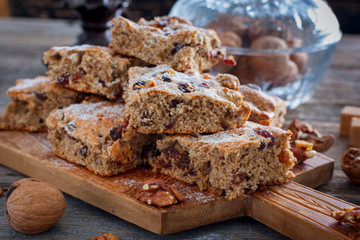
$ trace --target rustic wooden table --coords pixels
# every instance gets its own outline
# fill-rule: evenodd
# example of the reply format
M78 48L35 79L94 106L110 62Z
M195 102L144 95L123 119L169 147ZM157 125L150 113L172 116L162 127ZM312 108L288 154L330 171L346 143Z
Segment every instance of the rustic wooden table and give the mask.
M347 150L349 139L339 136L339 117L341 109L346 105L360 106L360 35L345 35L338 46L333 62L323 81L316 91L315 95L306 103L294 110L289 111L286 117L288 123L296 118L307 121L317 128L324 134L333 133L336 138L336 144L325 154L335 159L335 168L332 180L317 189L322 192L347 201L360 205L360 186L350 182L342 171L339 163L341 155ZM25 236L14 231L6 224L4 206L5 196L0 197L0 239L85 239L105 233L112 233L120 236L120 239L286 239L288 238L266 226L250 218L240 218L214 224L168 236L159 236L136 226L77 199L65 194L67 207L64 215L58 223L50 230L35 236ZM61 45L72 45L80 30L76 23L71 24L63 21L52 21L25 19L0 19L0 110L1 112L9 101L5 93L6 89L13 85L16 78L31 78L45 73L46 69L41 61L42 53L52 46ZM0 165L0 186L5 190L15 181L25 177L25 176Z

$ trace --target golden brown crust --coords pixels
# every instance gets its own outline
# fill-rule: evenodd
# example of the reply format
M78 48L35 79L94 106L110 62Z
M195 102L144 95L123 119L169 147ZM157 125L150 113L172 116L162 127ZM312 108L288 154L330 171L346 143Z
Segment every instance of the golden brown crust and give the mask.
M267 94L263 92L259 89L255 89L244 85L241 85L239 90L244 96L243 100L248 103L251 109L251 114L249 118L250 121L256 122L262 125L271 126L282 127L285 121L284 116L286 113L286 106L285 102L281 99L277 97Z
M39 76L34 79L18 79L16 82L16 86L9 88L6 93L11 100L7 107L4 115L0 117L0 129L9 130L22 130L43 132L47 130L45 123L45 120L51 111L56 108L67 106L74 103L78 103L86 98L86 94L76 92L72 90L61 87L52 82L49 77L43 76Z
M138 59L129 57L125 57L115 53L111 49L104 47L88 45L81 45L79 46L69 47L65 46L61 47L54 47L44 53L43 59L44 63L48 65L49 70L47 73L51 78L56 83L78 91L89 93L98 94L106 97L111 100L121 98L127 81L127 71L129 67L140 65L148 65Z
M112 35L112 39L110 43L110 48L122 54L136 57L155 65L168 64L178 71L184 72L188 70L198 71L202 71L211 67L217 63L219 59L223 58L224 54L224 50L220 49L221 43L215 32L209 29L205 29L193 26L187 21L177 17L171 17L165 16L163 17L156 17L154 20L148 21L141 19L138 24L124 18L120 17L113 19Z
M52 112L46 122L49 129L49 133L48 137L52 145L52 151L56 154L74 163L82 165L97 174L105 176L109 176L132 169L141 164L142 160L141 152L144 145L148 143L150 136L141 136L138 134L133 135L128 138L123 138L123 131L121 126L124 121L124 105L120 103L104 102L96 102L98 103L76 104L72 105L64 109L60 109Z
M188 183L198 185L201 190L207 189L218 194L224 193L227 199L232 199L239 197L243 197L256 190L259 186L280 184L288 181L295 176L289 170L293 167L296 160L290 150L289 139L290 141L291 131L285 131L279 128L259 125L248 121L241 128L203 135L196 134L179 135L169 135L157 141L157 147L160 155L154 157L149 160L149 164L162 173Z
M230 77L221 73L217 77L207 74L201 75L197 74L191 75L174 71L166 65L161 65L154 68L146 68L134 67L129 70L129 84L127 89L126 114L129 118L129 123L128 128L142 133L190 133L217 132L226 129L231 129L242 126L248 118L250 112L250 108L242 102L242 95L237 90L239 83L236 77Z

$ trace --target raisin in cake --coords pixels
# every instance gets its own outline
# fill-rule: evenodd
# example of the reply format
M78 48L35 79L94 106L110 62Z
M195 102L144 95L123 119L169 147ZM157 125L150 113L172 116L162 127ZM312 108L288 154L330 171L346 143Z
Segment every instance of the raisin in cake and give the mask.
M52 151L57 155L71 162L84 166L96 174L106 176L112 175L129 170L134 168L142 163L142 149L146 144L150 144L152 136L146 135L134 134L126 139L122 137L123 131L121 127L124 117L124 105L120 103L101 102L93 103L74 104L64 109L60 109L52 112L46 122L49 129L48 139L50 140L52 147Z
M285 102L281 99L275 96L264 93L257 85L251 84L246 85L241 85L239 89L243 96L244 96L243 100L248 103L251 109L251 113L249 118L249 122L250 121L256 122L263 125L270 126L282 127L285 121L284 117L286 113L287 108Z
M43 131L46 131L46 126L45 121L51 111L56 108L68 106L68 105L81 102L86 96L86 94L77 92L72 90L60 87L50 81L50 77L39 76L34 79L18 79L15 86L7 90L7 93L11 101L7 107L4 115L0 117L0 129L11 130Z
M111 30L112 36L109 47L115 51L120 53L138 58L155 65L166 64L172 66L175 70L183 72L188 70L201 71L208 69L217 63L219 59L224 58L224 50L220 48L221 43L215 31L210 29L205 29L193 26L191 23L183 19L176 17L162 16L164 17L155 17L154 20L148 21L141 19L136 23L122 17L113 19L113 26Z
M169 135L157 141L158 157L150 158L149 164L158 170L167 175L190 184L195 184L199 186L201 190L208 189L214 192L225 194L226 198L231 199L238 197L243 197L247 194L256 190L259 186L284 183L293 177L293 173L289 171L296 160L290 150L289 141L292 132L273 127L264 126L248 121L243 127L236 129L224 131L208 135Z
M129 84L127 89L126 110L128 132L135 131L142 133L207 133L236 128L242 126L248 118L250 114L250 107L242 101L243 96L237 90L239 86L239 81L235 76L224 74L219 74L215 77L208 74L200 75L201 74L190 75L178 72L165 65L161 65L154 68L146 68L134 67L129 70Z
M43 59L44 63L48 65L49 70L47 73L52 79L56 83L61 85L78 91L102 95L107 97L109 99L117 99L122 97L124 88L127 82L128 77L127 72L129 67L134 66L143 66L148 65L138 59L125 57L115 53L108 48L88 45L80 45L82 46L66 47L54 47L44 53Z

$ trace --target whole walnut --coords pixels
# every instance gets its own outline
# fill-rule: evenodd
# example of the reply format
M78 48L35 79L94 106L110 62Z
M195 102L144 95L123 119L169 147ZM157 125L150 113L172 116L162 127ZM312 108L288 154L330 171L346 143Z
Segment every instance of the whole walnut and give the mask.
M290 59L289 54L279 54L277 55L248 56L249 66L250 70L255 74L256 74L256 78L260 78L266 81L271 81L275 79L282 79L288 76L289 72L288 66ZM266 36L255 39L251 44L250 49L259 50L271 50L269 49L278 50L287 49L287 45L285 41L277 37L269 36Z
M304 52L296 52L290 55L290 59L297 65L299 72L303 72L304 71L308 61L308 54ZM302 40L299 38L292 38L286 41L288 48L300 48L302 45Z
M45 231L51 228L62 216L65 210L65 198L61 192L51 184L32 178L25 178L13 183L8 190L5 202L6 214L6 218L9 225L15 230L24 234L37 234Z
M341 163L341 168L351 181L357 184L360 184L360 148L349 148L347 152L342 156Z

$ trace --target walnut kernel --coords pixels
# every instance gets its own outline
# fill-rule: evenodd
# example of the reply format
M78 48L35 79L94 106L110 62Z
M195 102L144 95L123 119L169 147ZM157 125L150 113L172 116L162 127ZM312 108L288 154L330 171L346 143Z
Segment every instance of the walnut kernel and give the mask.
M146 180L138 191L136 195L137 199L150 205L155 205L159 207L162 207L171 205L176 203L179 201L183 201L184 197L183 196L176 188L171 185L166 185L162 179L148 179L150 180Z

